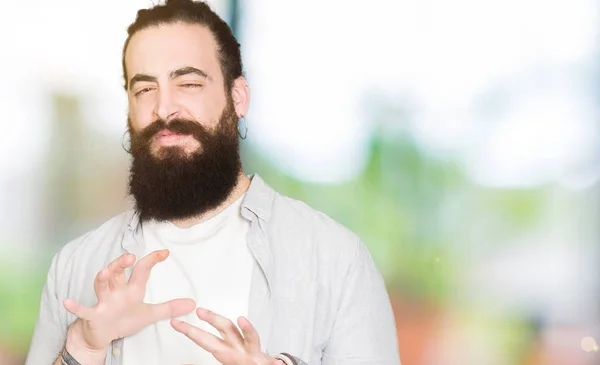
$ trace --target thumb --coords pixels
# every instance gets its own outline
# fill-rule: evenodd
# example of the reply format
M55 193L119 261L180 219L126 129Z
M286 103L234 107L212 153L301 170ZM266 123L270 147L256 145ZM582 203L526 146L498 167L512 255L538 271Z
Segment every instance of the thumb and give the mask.
M149 316L153 322L157 322L163 320L170 319L184 315L190 313L194 311L196 307L196 303L192 299L186 298L179 298L166 302L158 304L146 304L149 311Z
M75 301L71 299L66 299L63 301L63 305L66 310L77 317L85 320L89 320L91 315L90 311L92 311L90 309Z

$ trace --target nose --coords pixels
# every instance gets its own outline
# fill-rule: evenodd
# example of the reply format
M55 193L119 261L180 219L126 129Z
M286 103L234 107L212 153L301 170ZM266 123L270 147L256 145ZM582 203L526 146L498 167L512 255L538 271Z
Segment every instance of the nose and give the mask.
M177 117L179 113L179 109L168 87L163 88L159 88L158 92L158 96L154 112L155 116L167 122Z

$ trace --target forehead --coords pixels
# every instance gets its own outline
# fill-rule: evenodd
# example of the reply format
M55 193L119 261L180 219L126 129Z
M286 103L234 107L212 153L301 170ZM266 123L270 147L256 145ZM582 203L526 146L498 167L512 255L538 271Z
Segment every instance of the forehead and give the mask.
M219 62L217 56L217 49L214 37L208 28L203 26L180 23L165 24L144 29L132 36L125 55L125 63L129 79L135 74L142 73L159 77L182 67L195 67L204 71L214 79L220 79L221 75Z

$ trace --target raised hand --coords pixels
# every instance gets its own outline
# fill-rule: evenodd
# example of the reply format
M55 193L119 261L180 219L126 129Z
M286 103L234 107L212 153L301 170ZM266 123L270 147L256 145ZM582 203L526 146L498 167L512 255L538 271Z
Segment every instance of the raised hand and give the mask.
M70 327L67 337L66 350L81 363L96 363L102 361L111 342L116 339L132 335L153 323L187 314L193 311L196 303L191 299L176 299L158 304L148 304L143 302L149 277L152 269L156 264L165 260L169 254L168 250L154 251L142 259L134 266L129 282L126 278L125 269L135 264L135 256L131 254L125 254L116 259L98 273L94 282L94 289L99 302L93 307L86 307L70 299L66 299L63 304L68 311L80 318Z
M249 320L244 317L239 317L237 321L239 327L242 331L242 334L232 321L218 314L202 308L198 308L196 312L199 318L205 321L218 330L222 337L222 339L208 332L182 321L176 320L171 320L171 324L174 329L186 336L201 347L212 354L218 361L224 365L280 365L281 362L266 354L261 351L259 335Z

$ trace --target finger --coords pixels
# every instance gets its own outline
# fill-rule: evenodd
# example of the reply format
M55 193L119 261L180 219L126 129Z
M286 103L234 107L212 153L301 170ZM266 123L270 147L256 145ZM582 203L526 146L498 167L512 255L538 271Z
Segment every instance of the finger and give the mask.
M213 327L219 331L223 338L236 348L243 349L244 347L244 340L239 330L233 322L227 318L203 308L199 308L195 311L200 319L205 321Z
M192 299L180 298L181 299L176 299L166 302L158 304L146 304L145 307L148 312L147 316L151 322L149 323L155 323L162 320L170 319L185 315L191 313L194 309L196 305Z
M66 310L79 318L86 320L90 320L92 313L92 308L88 308L77 302L71 299L66 299L63 301L63 305Z
M132 273L129 283L132 284L137 285L145 289L152 269L156 264L163 261L167 258L169 254L169 250L161 250L159 251L155 251L142 258L135 266Z
M110 292L109 282L110 276L110 269L104 268L98 272L94 281L94 290L99 301L102 301Z
M111 289L113 289L124 286L126 282L125 269L131 266L135 261L135 256L127 253L120 256L116 259L111 262L108 266L110 273L109 285Z
M214 354L228 349L227 343L221 339L208 332L182 321L176 320L171 320L172 327L177 331L183 334L199 346L214 355Z
M246 350L251 353L256 353L261 352L260 343L260 339L258 333L254 327L248 319L244 317L239 317L237 321L238 325L242 331L244 337L245 345Z

